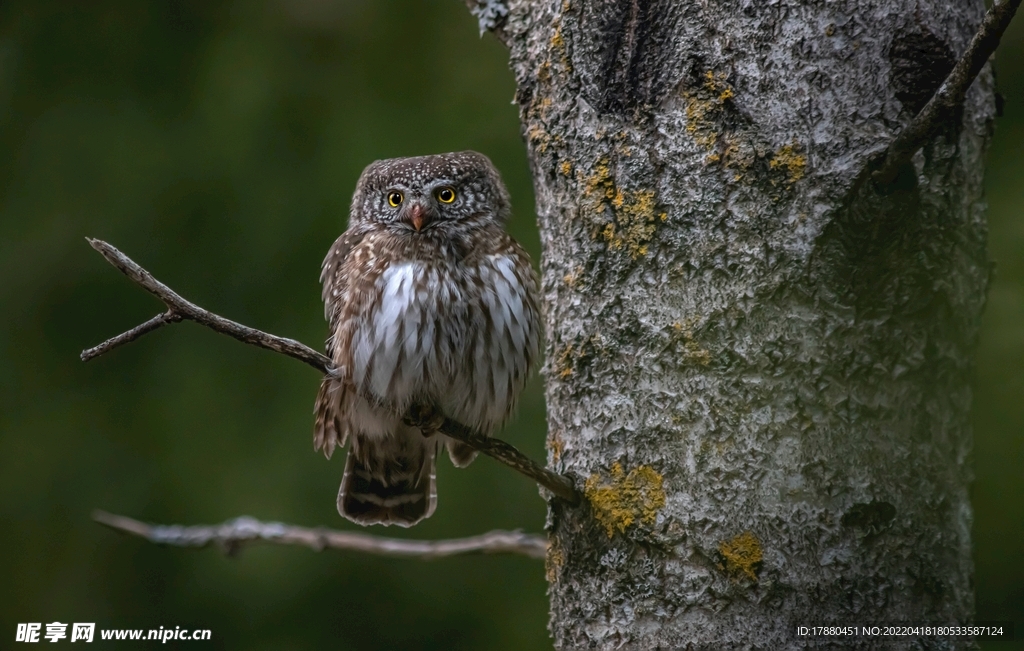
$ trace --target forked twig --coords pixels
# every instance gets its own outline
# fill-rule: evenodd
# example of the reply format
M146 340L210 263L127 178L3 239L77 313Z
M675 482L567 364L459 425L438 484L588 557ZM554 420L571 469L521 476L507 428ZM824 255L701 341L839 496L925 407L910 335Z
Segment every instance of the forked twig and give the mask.
M297 341L265 333L214 314L188 301L156 279L147 271L110 244L98 239L87 238L88 243L111 264L138 285L161 300L167 308L167 312L81 353L82 360L87 361L134 340L165 325L183 320L190 320L249 344L284 354L304 362L328 375L333 371L329 358Z
M887 147L880 167L871 174L872 180L881 185L887 185L895 180L901 167L911 160L913 155L940 132L963 101L967 91L989 58L995 51L1005 30L1012 19L1022 0L1003 0L990 8L967 48L946 78L923 108Z
M82 352L81 357L85 362L170 323L189 320L246 343L277 352L302 361L325 374L332 374L334 370L328 357L297 341L269 334L227 319L206 310L185 299L156 279L151 274L110 244L98 239L88 239L89 244L109 262L138 285L160 299L166 307L167 311L130 330ZM543 468L504 441L483 435L449 418L438 418L415 406L406 417L407 422L429 428L467 444L532 479L555 495L575 505L579 503L581 497L569 478Z
M250 517L242 516L217 525L182 526L178 525L152 525L134 519L97 510L91 515L95 521L116 530L141 537L153 543L180 547L201 548L216 544L230 554L237 553L244 545L262 542L277 544L305 546L317 551L328 549L349 550L395 557L434 559L457 555L476 554L518 554L533 558L544 559L548 542L543 536L514 531L492 531L481 535L464 538L430 541L387 538L362 533L303 527L274 522L265 523Z

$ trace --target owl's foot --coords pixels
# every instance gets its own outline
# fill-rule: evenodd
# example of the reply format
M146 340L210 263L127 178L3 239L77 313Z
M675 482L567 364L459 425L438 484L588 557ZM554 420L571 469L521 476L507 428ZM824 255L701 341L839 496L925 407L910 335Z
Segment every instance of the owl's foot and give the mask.
M404 419L406 424L420 429L421 433L424 437L429 437L435 435L441 428L445 420L445 416L431 405L419 404L414 404L409 409Z

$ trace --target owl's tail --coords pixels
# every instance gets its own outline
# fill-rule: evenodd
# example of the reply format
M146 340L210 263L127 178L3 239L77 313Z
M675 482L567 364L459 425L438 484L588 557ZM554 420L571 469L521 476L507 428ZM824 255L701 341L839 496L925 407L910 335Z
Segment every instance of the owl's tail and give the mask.
M402 426L391 436L377 439L366 436L353 436L351 449L349 450L337 504L341 515L361 525L378 524L409 527L430 516L436 507L435 460L437 441L436 437L425 437L415 428Z

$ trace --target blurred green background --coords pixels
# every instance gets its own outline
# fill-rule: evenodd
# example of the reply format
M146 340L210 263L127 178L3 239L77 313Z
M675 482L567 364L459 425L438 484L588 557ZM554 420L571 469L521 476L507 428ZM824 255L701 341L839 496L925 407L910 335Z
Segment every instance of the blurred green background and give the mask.
M311 408L320 378L301 363L245 346L191 324L173 326L84 365L78 352L155 315L162 306L117 273L84 243L85 235L109 240L188 298L229 318L318 346L326 334L317 282L321 257L343 227L352 188L363 166L373 159L471 148L486 152L503 172L518 209L510 230L538 255L532 193L505 50L491 37L478 38L475 21L458 0L307 0L59 3L31 1L0 3L0 562L0 639L12 641L17 621L97 622L99 627L212 628L216 649L549 649L543 563L512 557L472 557L428 562L270 546L251 547L230 561L217 552L161 548L105 530L88 519L95 507L155 522L215 523L237 515L351 529L334 511L344 454L329 462L311 451ZM1024 18L1018 18L999 51L999 84L1007 106L996 128L988 169L992 255L998 266L985 317L976 378L975 532L978 618L1013 619L1024 629L1024 83ZM470 535L494 528L542 529L545 508L532 484L487 458L460 472L441 461L437 514L410 532L387 530L386 534L430 538ZM541 384L535 379L507 438L535 458L544 457Z

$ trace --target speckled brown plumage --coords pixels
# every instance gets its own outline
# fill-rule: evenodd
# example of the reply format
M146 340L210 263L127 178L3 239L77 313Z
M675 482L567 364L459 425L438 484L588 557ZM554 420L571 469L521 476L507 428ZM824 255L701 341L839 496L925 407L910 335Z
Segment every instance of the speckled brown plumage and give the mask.
M314 446L328 455L352 439L338 501L339 513L361 524L396 524L407 527L432 514L436 504L434 461L442 437L404 424L401 417L412 404L427 404L459 422L488 434L501 426L511 414L537 354L540 333L536 276L523 249L503 230L510 213L508 194L490 160L474 151L439 155L378 161L364 169L354 194L348 230L339 237L324 261L322 276L325 311L331 331L327 349L338 370L336 377L325 378L317 398ZM452 462L463 467L472 461L476 452L460 442L446 441ZM401 192L398 206L388 199Z

